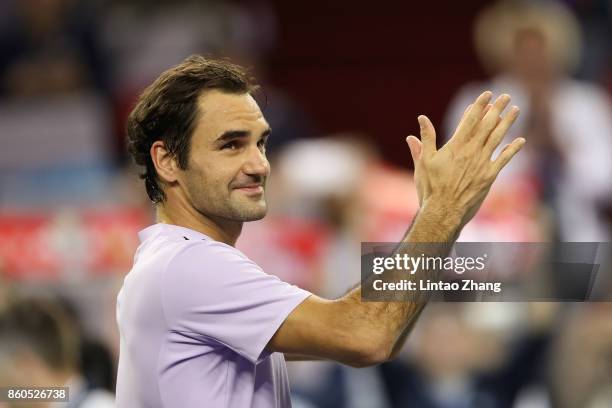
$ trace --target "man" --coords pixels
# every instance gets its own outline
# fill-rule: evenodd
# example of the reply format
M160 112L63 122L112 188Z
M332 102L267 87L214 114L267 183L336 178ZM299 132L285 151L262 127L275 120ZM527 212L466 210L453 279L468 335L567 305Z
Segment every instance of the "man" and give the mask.
M162 74L141 96L128 121L128 146L137 163L146 167L143 175L149 197L156 205L158 224L143 230L133 266L118 297L117 315L121 338L117 393L118 407L290 407L285 358L330 359L356 367L370 366L391 359L399 350L424 304L408 302L362 302L360 286L336 300L325 300L267 274L234 247L244 222L261 219L266 214L265 185L270 169L264 150L271 130L251 94L256 89L242 68L222 61L195 56ZM462 228L476 212L498 173L525 142L517 138L492 162L491 154L519 113L515 106L503 117L499 116L511 99L505 94L488 106L492 94L486 91L468 108L452 140L437 151L433 124L424 116L420 116L421 142L414 135L406 138L416 165L416 178L421 207L404 242L454 242Z

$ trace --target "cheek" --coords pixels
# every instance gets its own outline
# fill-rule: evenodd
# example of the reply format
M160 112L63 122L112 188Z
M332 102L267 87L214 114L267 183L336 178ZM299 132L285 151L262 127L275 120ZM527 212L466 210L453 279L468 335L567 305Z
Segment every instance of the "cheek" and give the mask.
M232 183L237 179L239 179L244 160L239 154L233 157L225 155L219 152L209 152L205 154L200 153L196 159L192 156L189 169L191 185L195 187L197 185L200 191L206 191L226 194L231 188Z
M219 163L213 166L209 165L204 165L196 167L193 167L190 175L190 185L197 188L199 191L206 192L216 195L226 193L231 183L235 176L235 174L231 172L232 167L227 163Z
M218 186L225 189L230 188L234 181L241 179L241 175L244 164L244 160L239 156L230 158L225 157L216 161L214 166L210 166L206 168L207 177Z
M184 172L183 177L184 185L188 188L190 195L200 195L207 190L210 185L210 178L209 174L207 170L200 167L196 164L192 162L187 170Z

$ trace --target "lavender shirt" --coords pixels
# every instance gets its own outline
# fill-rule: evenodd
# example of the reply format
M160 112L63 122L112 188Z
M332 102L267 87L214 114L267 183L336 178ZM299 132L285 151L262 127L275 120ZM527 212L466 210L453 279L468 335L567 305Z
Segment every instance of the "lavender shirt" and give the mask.
M283 353L269 353L263 348L292 310L311 294L267 274L238 250L190 229L166 224L156 224L139 232L141 243L136 253L133 268L125 279L117 300L117 318L120 334L120 350L116 402L118 408L197 407L290 407L289 385Z

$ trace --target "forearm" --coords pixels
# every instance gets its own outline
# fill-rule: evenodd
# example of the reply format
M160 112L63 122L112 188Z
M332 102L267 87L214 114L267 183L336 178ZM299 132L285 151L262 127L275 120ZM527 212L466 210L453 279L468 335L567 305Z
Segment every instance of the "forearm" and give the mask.
M492 93L484 91L466 111L455 133L447 144L437 150L435 130L426 116L419 116L421 131L421 141L411 135L407 139L415 165L415 177L422 207L406 237L396 251L396 259L445 258L463 226L472 218L482 203L498 173L520 149L525 141L520 138L507 145L494 161L491 156L518 115L518 108L514 107L500 119L500 115L509 102L509 96L503 94L492 105L488 105ZM372 365L387 360L401 345L428 300L426 291L413 290L399 291L400 296L391 298L395 302L362 302L362 289L360 285L341 298L333 301L311 296L290 313L268 344L270 350L332 359L357 367ZM408 279L411 289L418 280L437 276L435 262L432 271L428 270L430 263L414 262L409 271L400 269L399 264L392 264L398 270L390 270L384 258L386 284ZM363 284L373 283L371 276Z
M363 335L364 341L373 341L389 350L389 355L396 353L405 340L411 328L426 304L426 298L422 297L417 299L414 292L406 294L396 302L368 302L362 301L362 289L360 285L339 300L346 323L356 333ZM461 226L461 219L449 209L439 205L435 202L430 202L423 205L402 243L407 245L400 245L395 253L405 254L411 257L417 257L425 253L429 256L436 257L443 257L447 255L453 242L457 239ZM425 275L433 271L416 270L414 274L407 274L403 271L386 271L387 280L400 279L426 279Z
M283 353L286 361L320 361L325 360L324 358L313 356L309 356L300 354L288 353Z
M398 338L393 345L392 350L390 354L390 358L395 358L400 352L403 347L417 320L424 309L427 303L423 302L424 303L419 303L419 307L415 314L409 323L404 329Z

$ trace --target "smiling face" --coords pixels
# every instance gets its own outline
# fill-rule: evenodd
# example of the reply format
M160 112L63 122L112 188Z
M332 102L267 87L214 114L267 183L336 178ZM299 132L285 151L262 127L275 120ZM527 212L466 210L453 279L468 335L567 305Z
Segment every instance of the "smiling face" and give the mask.
M256 102L249 94L233 94L215 90L210 90L201 95L198 102L199 117L192 135L188 164L186 169L178 171L177 182L191 206L201 214L208 217L241 222L257 220L265 216L267 208L265 198L265 183L271 169L265 154L265 148L270 128Z

